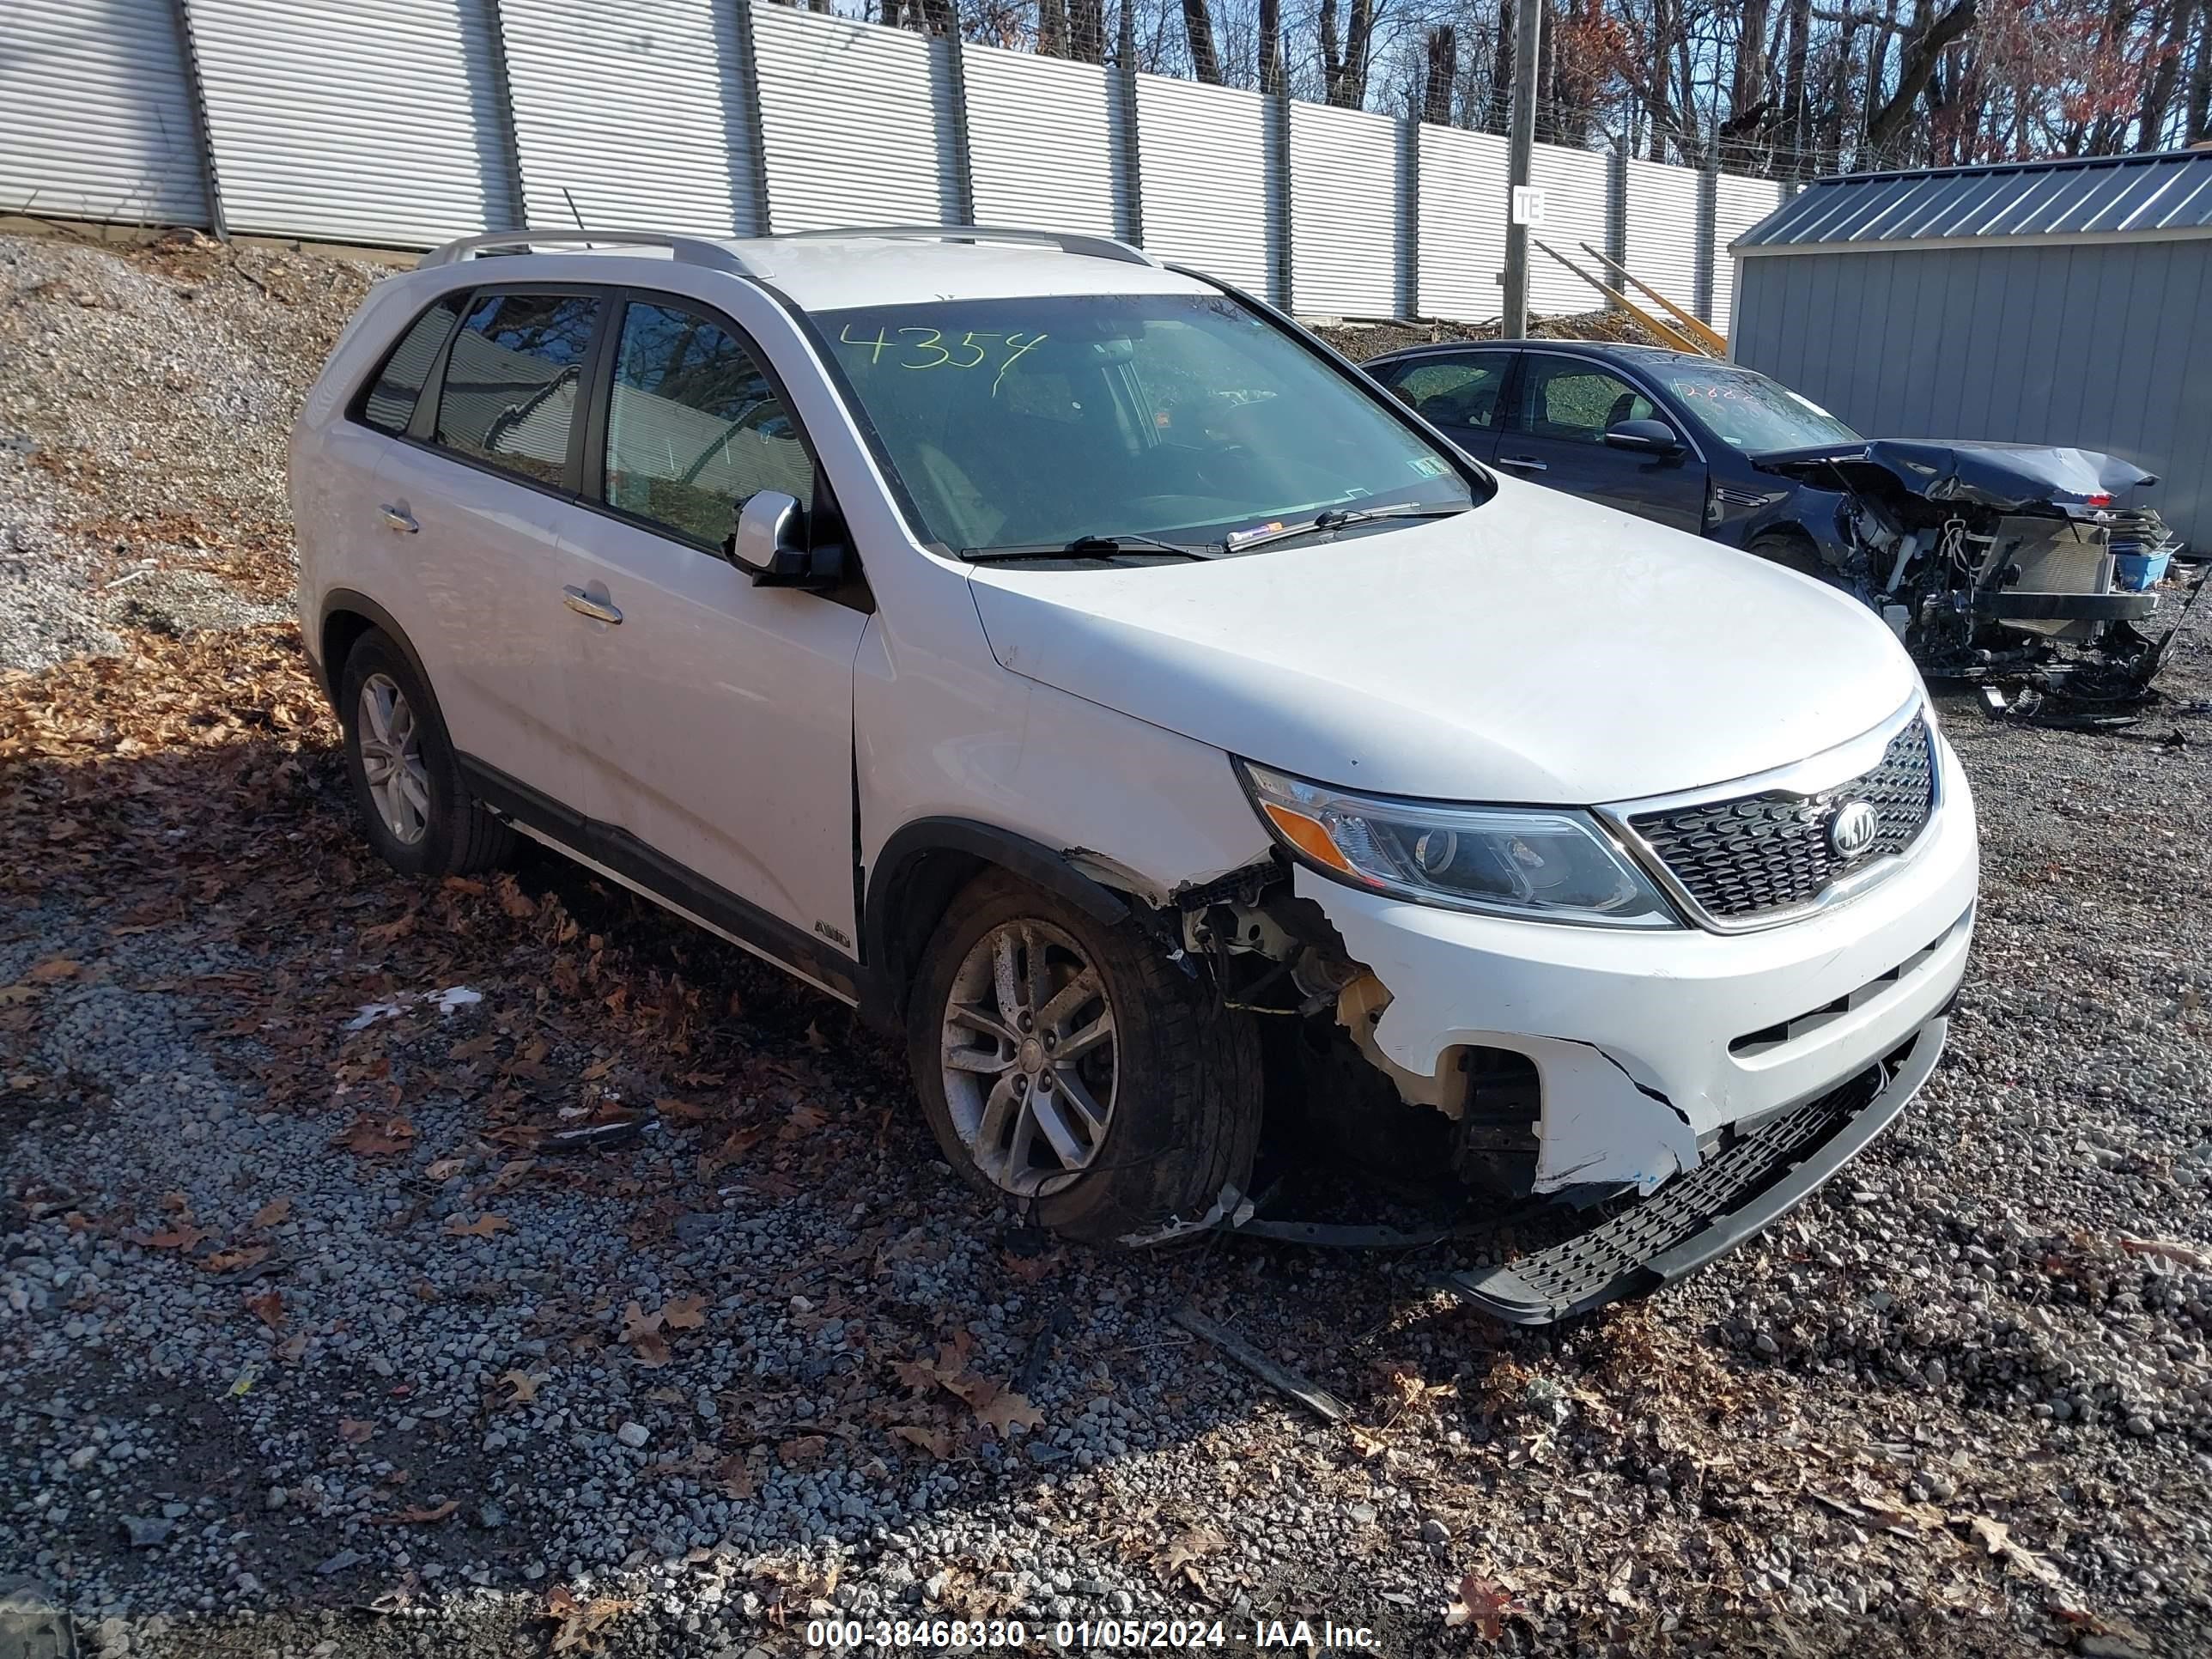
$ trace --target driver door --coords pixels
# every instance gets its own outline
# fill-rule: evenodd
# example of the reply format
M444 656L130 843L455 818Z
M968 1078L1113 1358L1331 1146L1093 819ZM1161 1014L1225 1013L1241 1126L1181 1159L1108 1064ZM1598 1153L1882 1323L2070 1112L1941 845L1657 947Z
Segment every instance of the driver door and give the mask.
M571 698L592 777L587 813L619 833L613 842L688 908L744 939L767 938L779 960L801 962L826 941L849 957L855 936L851 713L853 664L869 617L855 596L757 586L724 553L740 503L763 489L785 492L817 513L828 510L810 448L757 346L727 318L687 297L631 292L610 323L610 368L595 415L582 498L568 514L562 544L583 572L582 665Z
M1707 481L1705 464L1687 442L1674 454L1664 457L1610 447L1603 440L1607 428L1626 420L1668 419L1645 392L1594 359L1531 350L1524 354L1520 385L1496 451L1498 466L1528 480L1609 505L1693 534L1701 533Z

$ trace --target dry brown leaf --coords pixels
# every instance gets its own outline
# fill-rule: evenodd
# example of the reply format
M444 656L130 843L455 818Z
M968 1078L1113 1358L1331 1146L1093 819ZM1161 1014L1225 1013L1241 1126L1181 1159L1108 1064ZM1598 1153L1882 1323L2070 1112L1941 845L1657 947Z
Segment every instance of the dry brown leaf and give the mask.
M372 1421L342 1418L338 1424L338 1437L348 1444L362 1444L375 1434L375 1425Z
M587 1602L580 1602L565 1588L557 1587L548 1592L542 1619L557 1625L550 1638L550 1651L556 1654L574 1650L595 1651L600 1644L600 1632L635 1603L609 1596L597 1597Z
M152 1235L131 1235L131 1241L146 1249L189 1250L212 1235L188 1220L180 1220Z
M2167 1261L2184 1267L2200 1269L2212 1267L2212 1255L2189 1244L2172 1240L2141 1238L2122 1236L2119 1242L2124 1253Z
M447 1499L433 1505L415 1506L388 1515L369 1516L372 1523L384 1525L429 1525L443 1522L457 1512L459 1507L459 1500Z
M58 957L47 958L35 964L28 970L27 979L31 981L48 982L76 977L81 970L81 964L75 960Z
M459 1157L448 1157L435 1160L425 1169L425 1176L431 1181L441 1182L463 1172L466 1166L465 1159Z
M1514 1599L1511 1592L1489 1580L1469 1572L1453 1588L1443 1617L1447 1628L1472 1625L1486 1641L1495 1644L1503 1638L1504 1619L1509 1615L1527 1616L1527 1612Z
M817 1052L825 1052L829 1047L828 1040L821 1031L817 1023L811 1021L805 1034L805 1040L809 1047Z
M413 933L416 927L417 913L410 912L392 921L371 926L362 929L361 936L363 943L374 946L388 945Z
M716 1467L716 1479L728 1494L741 1500L753 1497L757 1484L744 1458L734 1455L723 1458Z
M659 1311L659 1319L665 1328L674 1330L698 1328L705 1324L702 1298L696 1294L670 1299Z
M989 1428L1002 1440L1008 1437L1011 1429L1016 1425L1032 1431L1041 1426L1043 1421L1042 1414L1024 1396L1009 1390L994 1391L987 1401L973 1407L979 1423Z
M1202 1583L1197 1564L1206 1557L1226 1548L1228 1540L1219 1533L1207 1527L1188 1528L1169 1541L1158 1563L1162 1577L1167 1581L1181 1577L1197 1585Z
M658 1369L667 1365L672 1362L672 1353L665 1339L657 1333L647 1332L631 1339L629 1344L638 1364L645 1368Z
M280 1290L273 1288L258 1295L245 1298L245 1307L270 1329L274 1330L281 1325L285 1316L283 1300Z
M580 1075L582 1081L596 1081L605 1079L614 1068L618 1062L616 1056L610 1055L595 1061L585 1068Z
M509 1191L526 1178L536 1166L537 1160L533 1158L524 1158L513 1160L502 1165L492 1181L492 1190L496 1191Z
M787 1116L785 1128L779 1132L779 1138L784 1139L796 1139L819 1130L830 1121L828 1113L817 1106L803 1103L793 1108Z
M532 1403L543 1378L518 1369L512 1369L503 1373L499 1381L509 1390L503 1404L513 1406Z
M1968 1529L1990 1556L2001 1556L2008 1566L2048 1586L2057 1587L2063 1583L2063 1575L2047 1559L2012 1540L2008 1525L1991 1517L1975 1516L1968 1520Z
M811 1468L819 1464L826 1454L827 1440L825 1435L810 1434L781 1443L777 1449L778 1460L789 1468Z
M37 988L29 984L21 982L0 988L0 1006L8 1006L27 1003L38 994Z
M266 1246L248 1246L218 1251L199 1259L197 1264L205 1271L219 1273L237 1271L256 1265L270 1255L270 1248Z
M289 1198L279 1198L263 1206L252 1218L252 1225L258 1229L267 1229L281 1224L289 1218L292 1206Z
M712 1115L707 1108L674 1097L664 1097L654 1100L655 1111L665 1118L695 1123L704 1122Z
M378 1118L363 1115L334 1139L332 1143L362 1156L386 1156L405 1151L416 1137L415 1127L404 1117Z
M895 1425L890 1431L892 1437L923 1449L939 1461L948 1460L952 1456L953 1446L951 1436L945 1429L917 1425Z
M463 1223L459 1216L450 1217L443 1231L449 1237L489 1237L510 1228L512 1224L505 1217L491 1212L484 1212L473 1222Z
M536 915L538 908L536 902L522 893L511 876L502 873L495 878L500 906L507 916L519 920L527 919Z

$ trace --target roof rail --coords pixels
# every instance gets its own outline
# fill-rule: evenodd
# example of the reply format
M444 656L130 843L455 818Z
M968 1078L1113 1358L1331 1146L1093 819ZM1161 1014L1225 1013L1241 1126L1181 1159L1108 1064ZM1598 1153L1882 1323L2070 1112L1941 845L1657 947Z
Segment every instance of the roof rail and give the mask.
M1127 243L1103 236L1027 228L945 225L900 224L831 228L787 234L775 238L787 240L864 237L943 240L1055 246L1066 253L1160 268L1160 262L1147 252Z
M418 262L418 269L468 261L489 252L543 244L584 243L615 246L668 247L677 262L710 268L740 276L755 276L762 274L726 246L705 238L663 233L526 228L473 235L450 241L425 253Z

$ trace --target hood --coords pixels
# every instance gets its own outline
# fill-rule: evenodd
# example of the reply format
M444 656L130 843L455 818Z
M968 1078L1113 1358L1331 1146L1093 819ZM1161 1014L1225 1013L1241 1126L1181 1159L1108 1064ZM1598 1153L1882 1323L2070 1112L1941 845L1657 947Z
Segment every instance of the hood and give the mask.
M1543 489L1504 479L1492 501L1454 519L1399 525L1201 563L1070 570L976 566L970 585L994 655L1008 670L1237 755L1340 787L1451 799L1587 805L1705 786L1795 762L1872 728L1918 690L1918 674L1887 626L1848 596L1765 562Z
M1874 467L1910 494L1936 501L1966 501L2003 512L2039 505L2098 509L2129 490L2157 483L2157 477L2110 454L2072 447L1986 441L1928 440L1874 440L1758 454L1751 459L1760 468L1811 483L1833 484L1838 469L1849 479L1861 468Z

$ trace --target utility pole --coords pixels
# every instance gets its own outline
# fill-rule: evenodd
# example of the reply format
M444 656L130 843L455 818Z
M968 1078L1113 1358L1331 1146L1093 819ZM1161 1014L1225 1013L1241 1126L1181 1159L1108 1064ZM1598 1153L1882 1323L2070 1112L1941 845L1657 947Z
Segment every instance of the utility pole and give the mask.
M1545 0L1521 0L1517 9L1509 145L1509 204L1522 201L1530 182L1538 94L1538 71ZM1525 337L1528 329L1528 225L1510 214L1506 234L1503 334L1508 339Z

